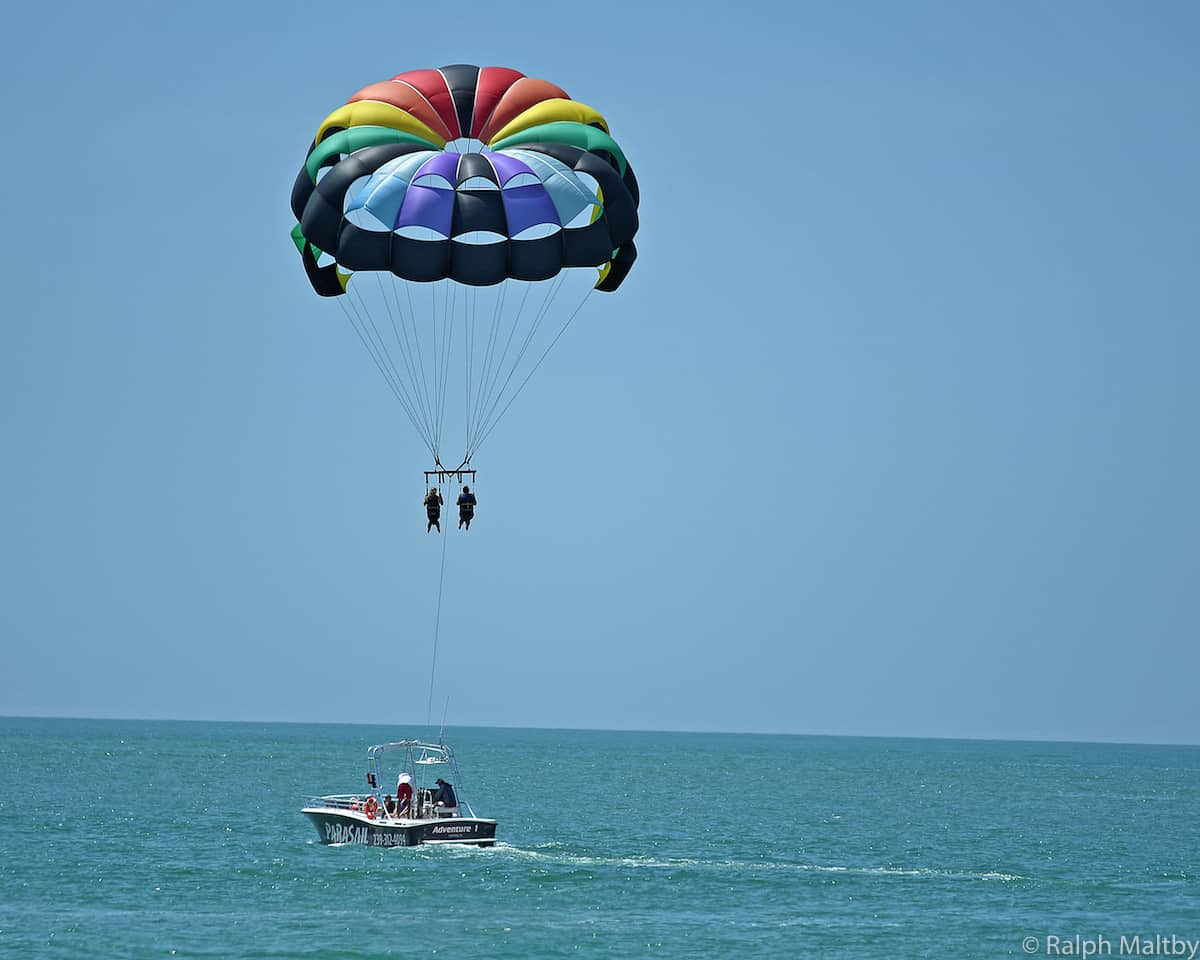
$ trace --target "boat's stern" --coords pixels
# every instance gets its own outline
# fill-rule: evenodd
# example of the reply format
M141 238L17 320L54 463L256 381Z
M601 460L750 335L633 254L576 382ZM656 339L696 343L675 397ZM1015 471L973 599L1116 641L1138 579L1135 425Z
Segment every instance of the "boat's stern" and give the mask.
M302 808L301 813L310 820L316 830L321 843L330 845L353 844L381 847L411 846L423 843L486 846L494 846L497 820L472 817L455 817L408 819L383 817L357 797L339 796L314 798Z

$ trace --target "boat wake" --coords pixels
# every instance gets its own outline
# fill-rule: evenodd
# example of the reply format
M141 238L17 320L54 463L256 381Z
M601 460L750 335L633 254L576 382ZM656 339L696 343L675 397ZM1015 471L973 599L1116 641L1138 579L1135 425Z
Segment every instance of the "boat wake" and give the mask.
M599 868L630 868L634 869L756 872L821 873L868 876L1010 882L1032 880L1030 877L999 871L979 871L945 868L910 868L881 865L852 865L724 859L681 858L643 856L599 856L575 854L555 842L528 848L497 842L490 854L552 865Z

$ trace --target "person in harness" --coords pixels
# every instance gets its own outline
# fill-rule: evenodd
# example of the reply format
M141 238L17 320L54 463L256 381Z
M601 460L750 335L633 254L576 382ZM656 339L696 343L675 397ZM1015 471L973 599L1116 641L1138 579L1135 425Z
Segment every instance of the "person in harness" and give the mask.
M424 500L428 520L427 527L427 532L436 526L440 534L440 512L443 501L439 491L436 487L431 487Z
M465 527L468 531L473 517L476 504L476 498L468 486L463 485L461 494L457 499L457 503L459 510L459 529Z

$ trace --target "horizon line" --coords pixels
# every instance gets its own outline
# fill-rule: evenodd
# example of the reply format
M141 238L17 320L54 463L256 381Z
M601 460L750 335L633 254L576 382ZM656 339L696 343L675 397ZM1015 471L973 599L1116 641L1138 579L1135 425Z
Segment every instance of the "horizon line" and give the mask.
M677 728L663 729L574 726L530 726L500 723L446 724L444 728L514 730L555 732L619 733L789 737L888 740L921 740L980 743L1009 743L1170 747L1200 747L1200 743L1187 741L1091 740L1049 737L1039 738L1019 737L883 734L773 731L759 730L702 730ZM147 717L40 714L0 714L0 720L88 720L106 722L165 723L212 723L258 725L383 726L397 726L417 728L436 726L425 722L372 721L233 719L216 719L209 717Z

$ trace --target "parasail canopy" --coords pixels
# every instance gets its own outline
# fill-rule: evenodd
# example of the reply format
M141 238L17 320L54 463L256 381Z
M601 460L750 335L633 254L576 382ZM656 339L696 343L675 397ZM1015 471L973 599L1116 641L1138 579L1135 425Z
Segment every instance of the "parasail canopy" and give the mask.
M409 71L361 89L320 122L292 190L291 205L297 221L292 233L310 283L319 295L350 300L344 311L438 462L448 397L462 394L466 463L583 304L558 304L565 270L595 268L585 290L616 291L636 260L639 190L631 165L601 114L552 83L507 68L459 65ZM449 385L460 365L465 383ZM554 314L566 321L554 336ZM362 274L377 275L365 288ZM378 287L374 305L366 298Z

